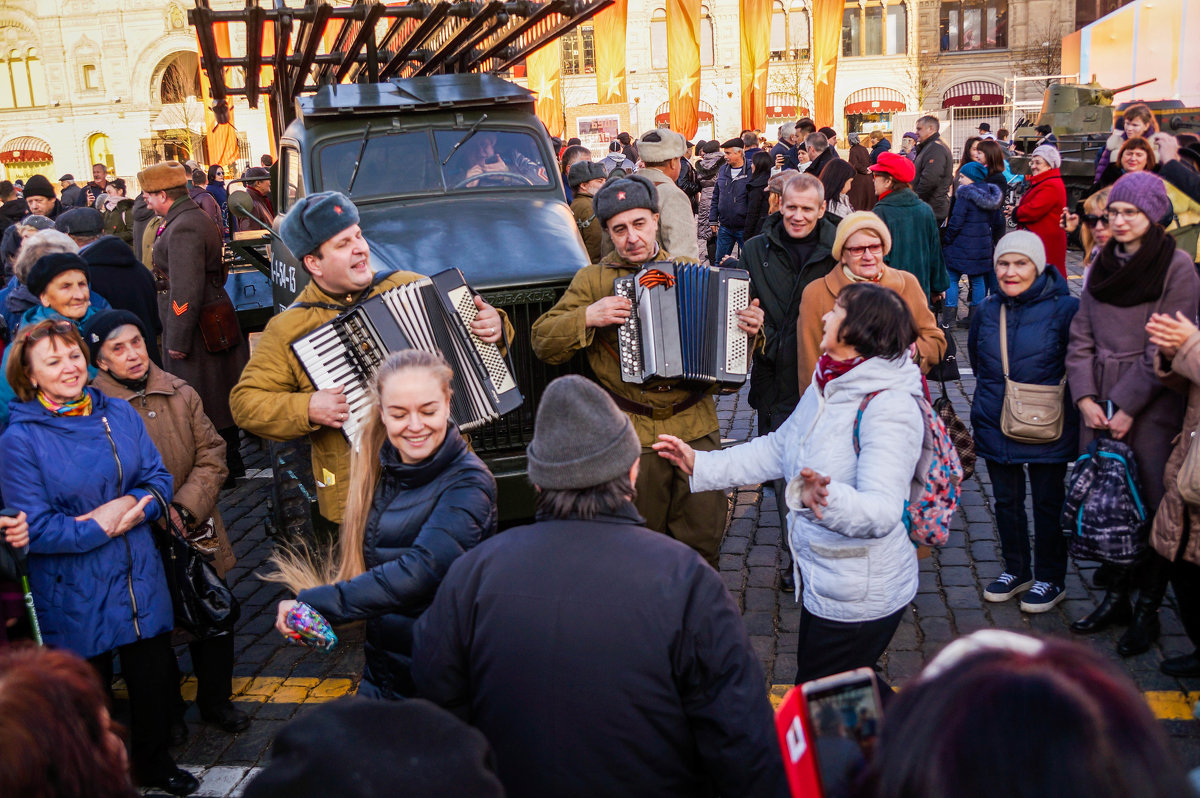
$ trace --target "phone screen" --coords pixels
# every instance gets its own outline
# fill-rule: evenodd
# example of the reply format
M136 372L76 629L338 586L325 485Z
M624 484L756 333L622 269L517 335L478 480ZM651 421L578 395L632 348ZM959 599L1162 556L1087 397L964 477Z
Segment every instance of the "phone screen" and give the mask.
M882 714L877 684L873 673L867 668L804 684L804 693L820 776L826 798L847 798L856 778L870 758L880 729Z

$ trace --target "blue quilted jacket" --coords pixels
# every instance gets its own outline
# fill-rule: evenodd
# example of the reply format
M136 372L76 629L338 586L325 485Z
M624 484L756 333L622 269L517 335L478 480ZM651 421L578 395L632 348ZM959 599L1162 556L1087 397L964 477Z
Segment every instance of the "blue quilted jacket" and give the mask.
M10 403L10 423L0 440L0 488L8 507L27 512L30 531L29 568L33 596L45 642L88 658L135 641L154 637L173 629L173 611L162 563L147 521L116 538L109 538L96 521L79 521L75 518L126 494L139 499L149 493L138 486L153 485L170 502L173 480L139 416L129 403L88 388L94 406L91 416L56 417L36 400ZM160 509L153 500L145 509L148 520L159 518Z
M947 268L959 274L974 275L987 274L993 270L993 246L1005 232L1005 221L1000 208L1003 198L1003 191L995 185L982 182L959 186L956 190L952 210L943 234L943 252Z
M1049 385L1058 383L1064 376L1070 324L1079 306L1079 300L1070 294L1067 282L1054 268L1046 268L1029 289L1015 298L1008 298L1000 293L989 296L979 308L973 321L968 340L969 355L976 378L976 388L971 411L971 423L978 456L1004 464L1069 462L1078 455L1078 415L1068 389L1064 397L1066 409L1063 434L1057 441L1040 444L1018 443L1001 433L1000 425L1005 389L1000 350L999 324L1001 303L1007 303L1007 333L1009 353L1010 379L1016 382Z

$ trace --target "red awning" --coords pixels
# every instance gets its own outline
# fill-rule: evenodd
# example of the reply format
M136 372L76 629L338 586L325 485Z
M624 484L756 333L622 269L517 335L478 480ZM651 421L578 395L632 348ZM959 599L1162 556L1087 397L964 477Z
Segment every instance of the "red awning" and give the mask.
M656 127L669 125L669 120L670 116L669 112L656 114L655 119ZM698 122L710 122L714 121L714 117L711 112L700 110L698 113Z
M29 136L23 136L12 139L5 143L0 151L0 163L9 164L32 163L48 162L53 160L50 145L40 138Z
M943 97L943 108L1002 105L1004 100L1001 86L987 81L967 81L955 85L946 90Z
M847 97L844 107L844 114L849 115L854 114L905 111L907 106L902 94L896 90L880 87L873 87L855 91Z
M810 115L810 109L796 104L796 98L792 95L781 93L768 93L766 100L766 115L768 119L786 119L791 120Z

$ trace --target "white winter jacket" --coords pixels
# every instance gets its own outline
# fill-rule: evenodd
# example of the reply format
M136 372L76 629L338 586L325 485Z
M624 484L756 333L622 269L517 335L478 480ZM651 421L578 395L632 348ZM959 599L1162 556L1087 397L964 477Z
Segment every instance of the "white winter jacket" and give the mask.
M901 519L924 440L923 418L915 398L922 396L920 369L907 357L891 361L873 357L826 385L824 395L811 383L794 412L778 431L724 451L697 452L690 489L700 491L765 482L782 477L788 481L789 539L795 565L803 579L803 606L819 618L841 622L861 622L883 618L906 606L916 594L918 579L916 552ZM828 501L820 521L801 504L799 471L806 466L831 478ZM852 427L863 396L874 391L884 391L870 401L860 425L861 454L855 457Z

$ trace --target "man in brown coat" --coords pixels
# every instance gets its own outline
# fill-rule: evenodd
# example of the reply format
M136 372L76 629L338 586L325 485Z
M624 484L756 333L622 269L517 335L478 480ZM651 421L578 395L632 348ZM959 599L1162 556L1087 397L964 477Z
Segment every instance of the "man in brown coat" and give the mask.
M252 213L255 219L244 217L237 217L236 225L239 232L243 231L264 229L260 221L268 225L273 223L276 213L270 194L270 172L264 167L250 167L242 173L241 180L253 202Z
M205 411L227 443L227 458L231 480L245 475L239 449L239 436L229 405L229 395L247 361L248 347L240 332L225 344L206 345L201 326L205 309L223 301L233 307L223 285L227 276L223 261L223 239L217 224L188 197L186 168L173 161L151 165L137 175L149 209L162 218L152 252L152 271L155 277L162 332L163 361L165 370L184 379L199 392Z
M126 310L106 310L93 315L82 331L94 364L100 369L92 385L108 396L128 400L141 417L174 482L170 512L174 524L195 534L191 538L199 548L211 552L215 569L222 577L237 563L217 507L218 495L228 472L225 460L226 444L204 412L199 394L183 380L159 369L149 357L143 324L137 316ZM234 634L191 641L189 647L197 681L196 700L202 719L230 733L243 731L250 725L249 717L231 703L234 650ZM172 727L173 740L187 735L181 712Z

